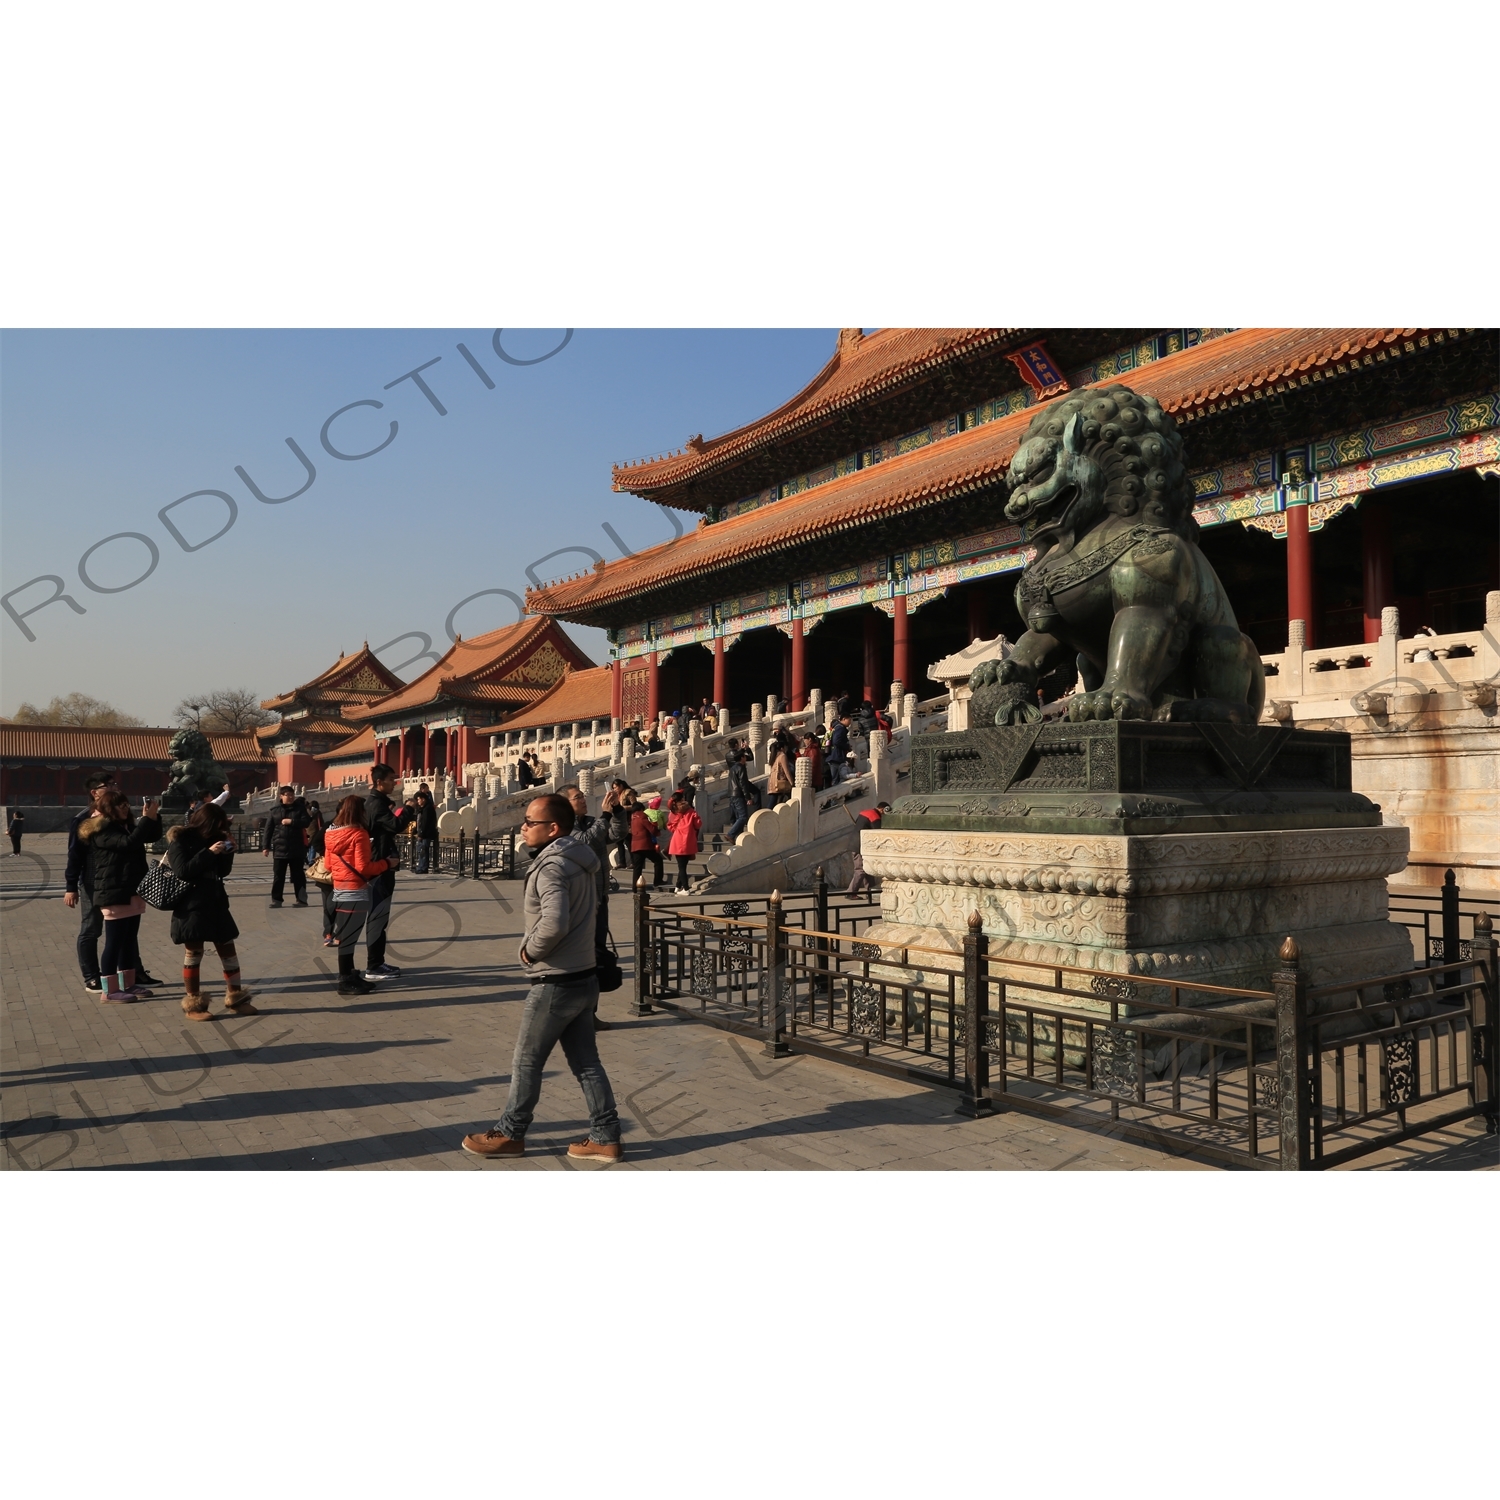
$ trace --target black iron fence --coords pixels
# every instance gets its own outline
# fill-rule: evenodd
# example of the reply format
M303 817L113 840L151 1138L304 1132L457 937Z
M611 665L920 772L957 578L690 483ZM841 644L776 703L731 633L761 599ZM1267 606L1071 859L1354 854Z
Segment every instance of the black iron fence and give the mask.
M1495 1060L1500 1042L1495 947L1490 919L1481 912L1465 962L1309 990L1296 944L1288 939L1271 992L1184 982L1158 982L990 955L977 921L953 948L886 948L862 935L879 911L842 909L818 880L810 894L653 904L648 891L636 889L636 1014L663 1008L759 1039L769 1054L807 1053L958 1092L960 1113L976 1117L1011 1108L1106 1129L1235 1165L1297 1170L1332 1167L1391 1145L1477 1117L1496 1130Z
M411 835L401 846L404 869L418 873L448 873L460 878L515 878L518 830L512 829L490 835L464 832L427 841L424 849L421 842Z
M1500 893L1466 896L1457 884L1454 870L1448 869L1438 895L1412 891L1392 892L1389 909L1391 919L1410 928L1418 965L1453 964L1470 957L1474 925L1481 913L1488 913L1492 923L1500 916Z

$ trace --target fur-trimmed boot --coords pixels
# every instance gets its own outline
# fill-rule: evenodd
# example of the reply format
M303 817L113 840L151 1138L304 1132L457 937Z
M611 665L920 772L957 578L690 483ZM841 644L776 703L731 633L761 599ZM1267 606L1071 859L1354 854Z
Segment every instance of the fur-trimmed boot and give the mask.
M236 983L230 985L225 996L225 1009L236 1015L251 1015L260 1013L252 1003L252 992Z
M209 1020L208 998L201 993L199 982L199 970L184 968L183 972L185 991L181 1004L186 1018L196 1022Z

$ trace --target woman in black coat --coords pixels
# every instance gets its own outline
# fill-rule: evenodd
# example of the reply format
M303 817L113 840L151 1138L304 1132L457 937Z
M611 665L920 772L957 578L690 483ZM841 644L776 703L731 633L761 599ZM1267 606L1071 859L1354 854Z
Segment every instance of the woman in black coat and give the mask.
M234 864L234 844L229 835L230 818L224 808L208 802L196 810L186 824L172 829L168 836L168 860L171 871L191 887L173 912L171 939L183 945L184 1011L190 1021L209 1020L208 998L200 992L200 971L205 945L211 942L217 950L226 983L225 1008L235 1015L258 1014L241 982L241 970L235 946L239 931L231 913L225 879Z
M128 1003L139 998L150 998L151 991L135 986L135 972L141 968L138 940L141 917L147 907L136 891L147 872L146 846L160 836L161 826L155 799L146 799L139 823L134 819L126 795L112 789L99 798L97 814L80 824L78 836L90 846L93 874L93 902L104 917L104 949L100 964L104 1003Z

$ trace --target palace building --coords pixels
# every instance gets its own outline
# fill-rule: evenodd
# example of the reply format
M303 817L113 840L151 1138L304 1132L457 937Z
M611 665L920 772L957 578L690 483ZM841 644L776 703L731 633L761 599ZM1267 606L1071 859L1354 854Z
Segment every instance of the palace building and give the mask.
M261 708L279 714L279 722L257 729L257 739L276 757L278 782L285 784L319 783L323 776L318 756L348 741L360 728L346 716L346 711L363 708L402 689L402 680L380 663L365 642L358 652L347 655L342 652L333 665L317 677L295 689L261 702Z
M670 542L527 592L533 615L604 628L611 644L612 717L631 720L709 697L737 714L775 689L799 709L812 685L882 701L893 678L916 690L915 676L971 639L1023 631L1012 601L1014 576L1033 555L1026 528L1005 521L1003 475L1039 403L1081 387L1119 383L1155 397L1183 428L1204 550L1224 581L1243 628L1264 654L1286 648L1289 620L1304 621L1306 646L1353 647L1379 639L1383 608L1399 606L1403 628L1461 632L1483 626L1486 593L1500 586L1494 477L1500 470L1500 332L1494 329L842 330L834 355L808 386L766 417L708 442L695 436L678 453L614 469L614 489L697 516L696 525Z
M457 639L438 662L410 683L372 703L346 709L345 718L364 726L358 739L332 748L320 757L329 783L343 780L335 770L357 753L367 769L371 757L362 753L367 749L402 773L442 770L461 781L465 765L489 760L488 735L494 722L528 707L544 696L569 670L595 666L550 618L532 617L469 640Z

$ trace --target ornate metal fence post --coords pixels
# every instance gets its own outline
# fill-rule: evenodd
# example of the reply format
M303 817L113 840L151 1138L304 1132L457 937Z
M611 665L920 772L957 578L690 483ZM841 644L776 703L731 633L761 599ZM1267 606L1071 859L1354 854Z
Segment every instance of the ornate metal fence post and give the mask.
M1483 1016L1478 1015L1479 1005L1474 1005L1472 1020L1475 1081L1475 1098L1484 1116L1488 1133L1494 1134L1500 1131L1500 1090L1497 1086L1497 1064L1500 1060L1500 974L1497 970L1497 958L1500 954L1494 935L1492 919L1487 911L1481 911L1475 919L1472 954L1476 967L1475 977L1483 976L1482 996Z
M1460 960L1459 893L1454 870L1450 868L1445 871L1444 882L1441 891L1441 928L1442 964L1455 964ZM1461 974L1456 971L1443 977L1442 982L1443 989L1460 983Z
M467 831L460 827L458 835L457 858L457 876L460 880L465 878L466 866L467 838Z
M765 960L766 1012L766 1039L763 1050L767 1056L786 1056L791 1052L785 1034L786 1021L784 992L785 972L785 949L784 920L780 890L773 890L768 901L766 920Z
M1311 1104L1307 1058L1306 976L1299 969L1300 949L1294 938L1288 936L1278 952L1284 966L1272 975L1275 996L1280 1168L1284 1170L1303 1170L1311 1168ZM1247 1069L1254 1071L1254 1056L1247 1058Z
M653 960L650 925L650 896L644 871L634 886L635 915L634 932L635 954L635 998L629 1013L638 1016L654 1013L651 1005Z
M963 940L964 1063L965 1069L964 1092L955 1112L967 1118L982 1118L996 1113L990 1090L989 1059L985 1047L988 1012L987 976L986 970L987 938L982 929L982 916L977 909L968 918L968 929Z
M828 890L824 867L820 864L815 869L813 885L813 928L819 933L826 933L828 929ZM814 940L816 977L814 983L814 995L825 995L830 991L827 977L829 940L820 936Z

